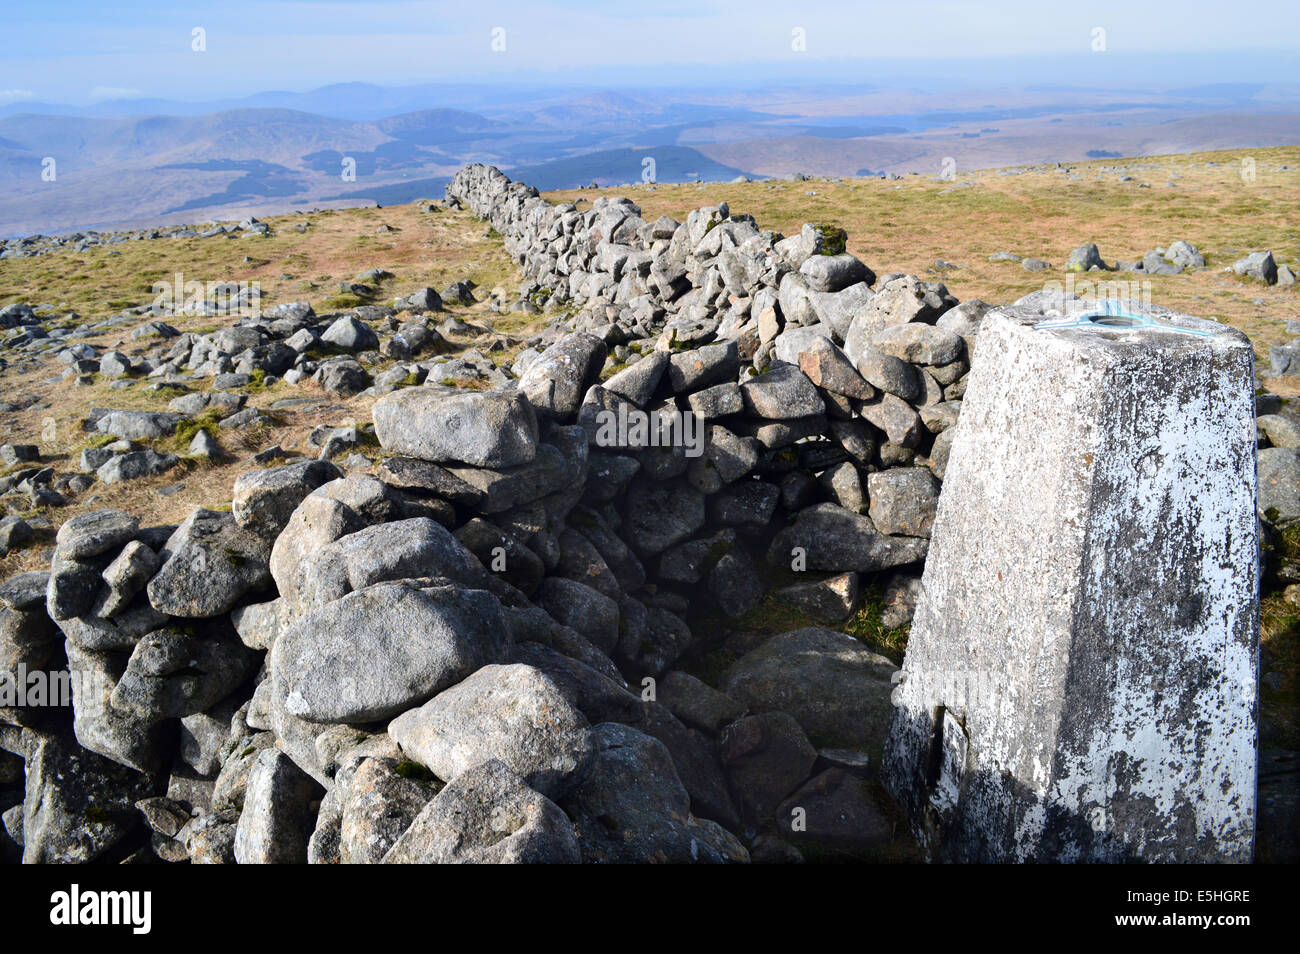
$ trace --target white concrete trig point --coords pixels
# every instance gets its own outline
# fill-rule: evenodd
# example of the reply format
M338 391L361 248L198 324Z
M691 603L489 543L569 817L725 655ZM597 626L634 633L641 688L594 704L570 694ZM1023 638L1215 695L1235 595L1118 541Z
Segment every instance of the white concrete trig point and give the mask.
M1092 301L1058 319L1010 306L986 317L948 466L883 765L885 783L908 815L925 852L936 861L1251 861L1254 846L1257 725L1258 568L1253 351L1246 336L1218 324L1126 302L1105 309Z

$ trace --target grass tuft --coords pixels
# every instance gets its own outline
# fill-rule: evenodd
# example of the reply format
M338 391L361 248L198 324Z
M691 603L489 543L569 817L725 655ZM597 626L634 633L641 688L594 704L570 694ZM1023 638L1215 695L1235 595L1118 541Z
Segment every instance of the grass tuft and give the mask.
M190 443L200 431L204 431L211 437L216 438L219 432L218 423L225 414L225 409L208 408L195 418L188 418L178 422L172 441L175 448L182 450L187 449Z

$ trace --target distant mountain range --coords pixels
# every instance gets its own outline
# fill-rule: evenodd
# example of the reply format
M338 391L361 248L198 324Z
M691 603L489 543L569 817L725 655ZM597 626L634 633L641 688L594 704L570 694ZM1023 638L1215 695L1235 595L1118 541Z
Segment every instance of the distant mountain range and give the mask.
M1167 91L1040 87L960 92L839 85L806 90L782 86L764 90L609 90L443 84L392 88L349 82L305 92L266 92L235 100L194 104L162 100L119 100L85 107L19 102L0 107L0 235L227 218L330 204L390 204L439 195L448 178L467 161L491 162L542 190L639 182L648 156L657 181L724 180L741 175L854 175L868 170L936 174L948 156L961 168L1087 157L1300 143L1300 87L1236 84Z
M268 91L244 97L196 102L150 98L113 99L86 106L20 101L0 106L0 118L22 113L107 118L119 118L155 114L194 116L237 109L287 109L335 118L360 121L380 119L423 110L432 102L455 102L462 110L503 103L500 87L485 85L439 84L397 87L387 87L366 83L352 82L335 84L304 92ZM516 95L529 95L528 91L521 89Z

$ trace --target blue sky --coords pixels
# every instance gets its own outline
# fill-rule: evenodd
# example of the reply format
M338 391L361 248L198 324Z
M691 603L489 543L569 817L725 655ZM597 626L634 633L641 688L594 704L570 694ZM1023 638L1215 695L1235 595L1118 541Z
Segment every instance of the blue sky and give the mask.
M1179 3L1108 0L1066 5L1034 0L977 3L964 0L823 1L603 0L472 2L249 0L176 4L91 0L4 1L0 6L0 32L7 50L0 66L0 102L49 101L78 103L142 96L206 100L272 89L304 90L334 82L357 80L390 85L449 81L582 80L613 86L632 80L677 85L698 76L717 83L734 77L856 76L882 81L926 68L974 81L989 73L973 61L1026 64L1020 76L1032 76L1032 64L1077 64L1077 83L1121 77L1183 83L1203 75L1206 81L1300 81L1300 30L1281 28L1287 15L1280 6L1258 17L1222 0L1183 0ZM1104 29L1108 60L1090 54L1096 28ZM194 28L205 31L206 51L192 50ZM796 29L803 30L807 48L796 52L791 43ZM492 50L493 30L504 30L505 50Z

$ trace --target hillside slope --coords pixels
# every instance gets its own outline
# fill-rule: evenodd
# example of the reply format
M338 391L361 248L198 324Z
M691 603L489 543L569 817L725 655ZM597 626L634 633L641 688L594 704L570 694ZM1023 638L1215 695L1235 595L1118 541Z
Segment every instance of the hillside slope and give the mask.
M553 193L547 198L586 209L595 198L622 193L632 196L646 222L726 201L734 214L750 213L760 226L795 235L806 220L837 225L848 232L847 249L883 277L907 272L944 285L957 299L1004 303L1057 283L1087 294L1081 282L1103 279L1153 303L1234 325L1252 336L1268 388L1282 396L1300 395L1295 377L1267 377L1268 348L1292 339L1287 323L1300 317L1297 289L1239 277L1228 266L1250 252L1270 249L1279 263L1300 262L1300 148L1087 162L959 174L952 181L919 177L710 184ZM134 333L150 319L151 284L177 275L204 283L258 282L265 309L301 300L311 303L323 325L350 314L385 338L414 320L439 333L438 379L461 387L484 388L508 379L515 354L545 341L539 333L572 317L568 308L537 309L544 298L512 265L497 235L467 211L419 205L276 216L266 230L61 246L42 255L0 257L0 305L32 305L46 332L91 348L88 366L13 329L0 352L0 434L7 445L36 445L40 463L63 479L78 472L83 451L99 449L98 408L160 411L187 388L208 389L204 371L189 384L162 386L139 372L115 376L96 370L104 354L119 351L128 364L160 360L170 345ZM191 418L183 436L141 440L137 445L182 458L166 472L116 484L88 479L60 485L61 502L14 484L2 499L11 516L21 516L34 533L0 559L0 575L45 565L57 526L76 514L114 506L159 522L178 522L197 506L225 509L236 476L264 467L253 455L273 447L312 456L341 429L355 468L366 469L381 455L367 429L373 396L325 389L308 377L292 383L278 376L234 378L224 388L256 413L250 426L226 430L201 415ZM1071 249L1096 241L1106 262L1133 261L1180 240L1194 243L1207 260L1206 267L1169 275L1123 271L1074 275L1062 270ZM1266 643L1286 693L1293 693L1300 614L1290 599L1275 589L1264 604ZM421 318L394 299L468 278L478 286L471 301L448 302L444 313ZM367 348L363 357L366 378L407 385L413 364L394 353ZM229 316L166 316L177 332L207 337L236 323ZM211 430L226 454L210 461L190 451L191 428ZM870 633L895 655L903 644L874 623ZM1273 545L1290 558L1300 558L1300 541L1285 535ZM1298 728L1282 708L1273 725L1293 741ZM1031 272L1019 260L991 257L1003 252L1050 263ZM7 471L31 477L32 464L20 458ZM312 349L311 361L327 361L335 352Z

